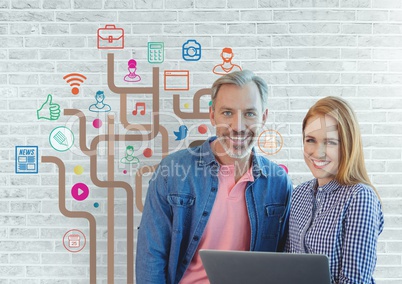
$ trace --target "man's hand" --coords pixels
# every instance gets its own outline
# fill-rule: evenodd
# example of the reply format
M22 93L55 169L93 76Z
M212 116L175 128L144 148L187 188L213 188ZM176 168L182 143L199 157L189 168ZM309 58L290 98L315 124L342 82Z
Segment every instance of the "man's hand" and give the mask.
M47 99L37 111L37 118L40 119L52 120L56 120L59 118L60 114L60 105L58 104L53 104L52 101L52 96L50 93L47 97Z

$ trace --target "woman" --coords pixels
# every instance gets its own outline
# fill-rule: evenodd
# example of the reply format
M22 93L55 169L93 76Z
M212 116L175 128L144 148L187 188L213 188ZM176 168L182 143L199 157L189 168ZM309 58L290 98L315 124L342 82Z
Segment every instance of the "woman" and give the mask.
M296 253L305 253L324 254L328 256L330 264L330 271L333 283L374 283L373 274L376 262L376 250L378 237L383 228L383 218L380 201L377 193L370 181L365 167L361 137L358 123L355 115L349 104L341 98L333 97L326 97L316 102L307 113L303 121L302 128L303 132L304 160L315 178L296 187L292 196L291 209L289 223L289 238L286 245L286 251Z

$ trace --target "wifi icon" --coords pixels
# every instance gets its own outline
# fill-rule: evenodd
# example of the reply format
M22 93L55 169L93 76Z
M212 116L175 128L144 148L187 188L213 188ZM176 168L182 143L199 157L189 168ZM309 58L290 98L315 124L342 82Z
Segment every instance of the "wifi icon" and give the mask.
M71 92L72 92L73 95L75 95L79 94L79 89L78 87L88 78L83 75L78 73L70 73L63 77L63 78L72 88Z

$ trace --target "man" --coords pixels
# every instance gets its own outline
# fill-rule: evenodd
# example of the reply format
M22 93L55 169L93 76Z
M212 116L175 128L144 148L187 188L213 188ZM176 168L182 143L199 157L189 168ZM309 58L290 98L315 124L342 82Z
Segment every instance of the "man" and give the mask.
M212 85L212 105L210 109L210 120L216 131L217 137L211 137L200 146L176 152L162 160L150 183L138 235L136 269L136 283L208 283L208 279L202 265L198 252L201 249L271 251L283 250L286 235L290 198L292 187L291 182L283 169L255 152L253 147L268 116L267 101L267 86L265 82L250 71L239 71L222 76Z
M231 48L226 47L222 49L221 56L223 63L221 64L216 65L213 69L213 73L217 74L218 75L225 75L229 73L230 72L237 71L241 71L242 69L240 66L231 62L234 56L234 55Z

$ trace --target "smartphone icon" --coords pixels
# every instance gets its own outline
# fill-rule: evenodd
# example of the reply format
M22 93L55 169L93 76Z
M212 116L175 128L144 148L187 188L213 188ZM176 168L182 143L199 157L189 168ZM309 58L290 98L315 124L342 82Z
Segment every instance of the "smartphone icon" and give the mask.
M162 42L148 42L148 62L151 63L162 63L164 60L164 43Z

